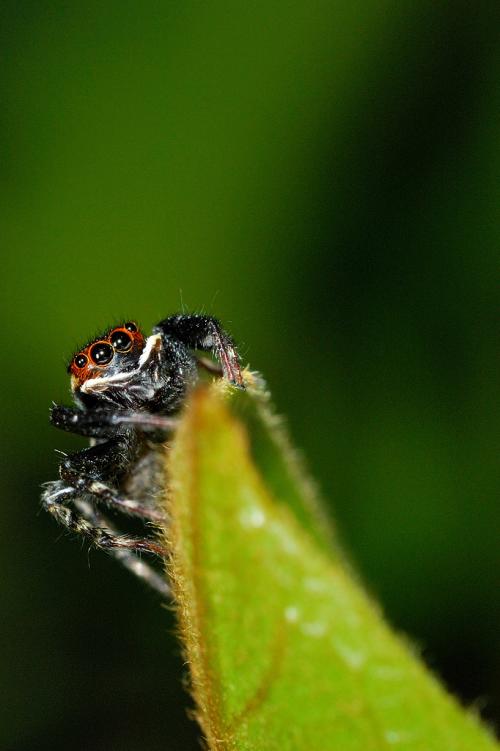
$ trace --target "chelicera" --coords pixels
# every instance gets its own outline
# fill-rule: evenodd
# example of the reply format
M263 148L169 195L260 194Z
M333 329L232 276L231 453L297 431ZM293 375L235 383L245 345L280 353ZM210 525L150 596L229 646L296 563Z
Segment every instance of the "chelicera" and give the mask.
M232 339L215 319L209 316L180 314L168 317L155 326L147 339L134 321L128 321L109 330L80 349L72 358L68 368L75 407L53 405L50 420L54 427L90 438L90 447L65 456L59 464L60 479L46 484L42 496L42 504L65 528L85 537L96 547L107 551L164 595L168 593L168 586L156 568L141 558L142 553L164 557L166 552L152 533L136 536L120 533L109 519L109 513L121 512L151 525L166 521L158 499L163 490L163 445L175 427L176 414L182 406L189 390L197 382L199 365L217 374L238 388L244 388L237 350ZM197 356L195 350L211 353L219 363Z

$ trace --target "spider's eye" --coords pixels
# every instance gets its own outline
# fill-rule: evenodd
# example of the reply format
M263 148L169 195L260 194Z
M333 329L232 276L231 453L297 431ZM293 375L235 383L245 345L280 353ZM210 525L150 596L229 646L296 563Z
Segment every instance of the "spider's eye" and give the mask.
M116 352L127 352L131 348L132 344L132 337L126 332L122 330L116 330L111 334L110 339L111 344Z
M109 363L113 357L114 352L110 344L103 342L98 342L92 346L90 350L90 356L93 362L97 365L105 365Z
M84 368L88 361L88 359L86 355L82 354L79 354L75 356L74 361L76 367L80 369Z
M134 322L127 322L124 324L124 328L125 328L130 332L134 333L138 331L137 326Z

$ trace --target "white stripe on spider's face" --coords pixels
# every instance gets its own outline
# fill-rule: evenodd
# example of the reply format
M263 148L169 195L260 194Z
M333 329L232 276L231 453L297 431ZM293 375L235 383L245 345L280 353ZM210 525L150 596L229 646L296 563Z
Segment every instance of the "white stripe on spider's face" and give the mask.
M80 391L87 394L99 393L106 390L110 386L122 383L126 384L130 381L144 369L149 363L151 359L155 357L161 348L161 334L155 334L148 337L144 348L139 359L137 368L130 371L119 372L109 376L102 376L95 378L90 378L81 385Z

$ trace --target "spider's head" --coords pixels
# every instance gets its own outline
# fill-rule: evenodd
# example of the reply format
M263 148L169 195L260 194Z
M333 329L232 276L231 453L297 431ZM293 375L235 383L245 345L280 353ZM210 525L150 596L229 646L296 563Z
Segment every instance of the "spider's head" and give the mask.
M74 355L68 367L71 378L71 387L76 400L83 403L112 402L126 406L138 396L137 388L144 379L144 375L156 362L161 345L158 337L150 337L147 341L134 322L127 322L120 326L117 326L88 344Z

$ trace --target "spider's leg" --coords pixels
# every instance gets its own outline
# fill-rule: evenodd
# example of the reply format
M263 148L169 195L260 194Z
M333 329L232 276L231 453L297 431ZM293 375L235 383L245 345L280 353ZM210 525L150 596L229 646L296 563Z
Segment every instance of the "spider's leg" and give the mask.
M112 548L106 551L117 560L132 573L143 580L151 587L164 597L169 597L171 593L168 585L165 579L154 567L130 550L119 548ZM75 501L75 504L84 518L95 527L103 528L112 535L118 538L119 534L113 525L102 515L97 513L93 505L87 500L80 499Z
M159 523L166 521L166 516L161 510L132 499L126 498L119 495L116 490L104 482L88 476L80 476L77 482L77 486L71 486L73 491L73 497L67 501L86 495L98 505L103 505L111 509L117 510L129 515L138 517L144 520Z
M142 579L163 596L169 596L169 587L158 572L151 566L140 558L138 554L145 552L165 557L166 553L162 546L152 540L120 535L110 522L101 515L87 499L74 496L74 488L66 486L62 480L46 484L42 497L43 507L64 527L70 531L85 537L96 547L105 551L117 559L127 568ZM77 510L70 507L69 503L73 503Z
M65 485L62 480L47 484L42 495L42 506L55 517L57 521L70 531L85 536L97 547L108 551L117 549L131 550L138 553L142 552L151 553L162 557L166 556L166 550L153 539L136 537L125 535L116 535L111 529L107 523L105 527L95 526L94 522L103 518L95 512L90 522L87 518L90 514L82 515L80 506L80 514L71 506L76 506L78 501L86 501L85 495L83 496L73 487Z
M138 516L151 521L165 521L165 516L161 511L134 500L123 498L117 491L115 487L117 478L127 469L136 456L138 445L138 437L134 430L128 430L109 438L104 442L66 456L60 464L60 475L74 497L82 496L87 494L93 498L95 502L121 511L128 514Z
M165 515L159 510L140 502L122 497L113 486L120 473L126 470L137 454L138 441L137 434L133 431L129 430L112 437L106 441L97 445L74 453L64 458L60 465L60 475L62 480L74 489L73 496L89 495L96 503L148 520L158 522L165 521Z
M53 404L50 411L50 420L51 424L59 429L87 437L104 438L108 436L110 431L111 419L112 412L102 409L84 410L76 408Z
M58 405L54 405L51 410L50 417L52 425L64 431L95 438L106 438L110 433L110 428L116 428L120 426L132 426L144 432L161 430L167 432L174 430L177 425L175 418L146 412L137 412L126 410L116 410L102 409L84 410Z
M211 353L217 358L221 365L224 377L234 385L244 388L244 383L241 373L237 351L232 339L215 318L203 315L188 315L178 314L167 318L156 325L153 330L156 333L161 333L168 339L175 339L191 349L197 349Z
M126 411L115 413L113 417L113 424L116 425L132 426L143 432L156 431L161 431L170 432L176 429L178 425L178 418L167 416L154 413Z

